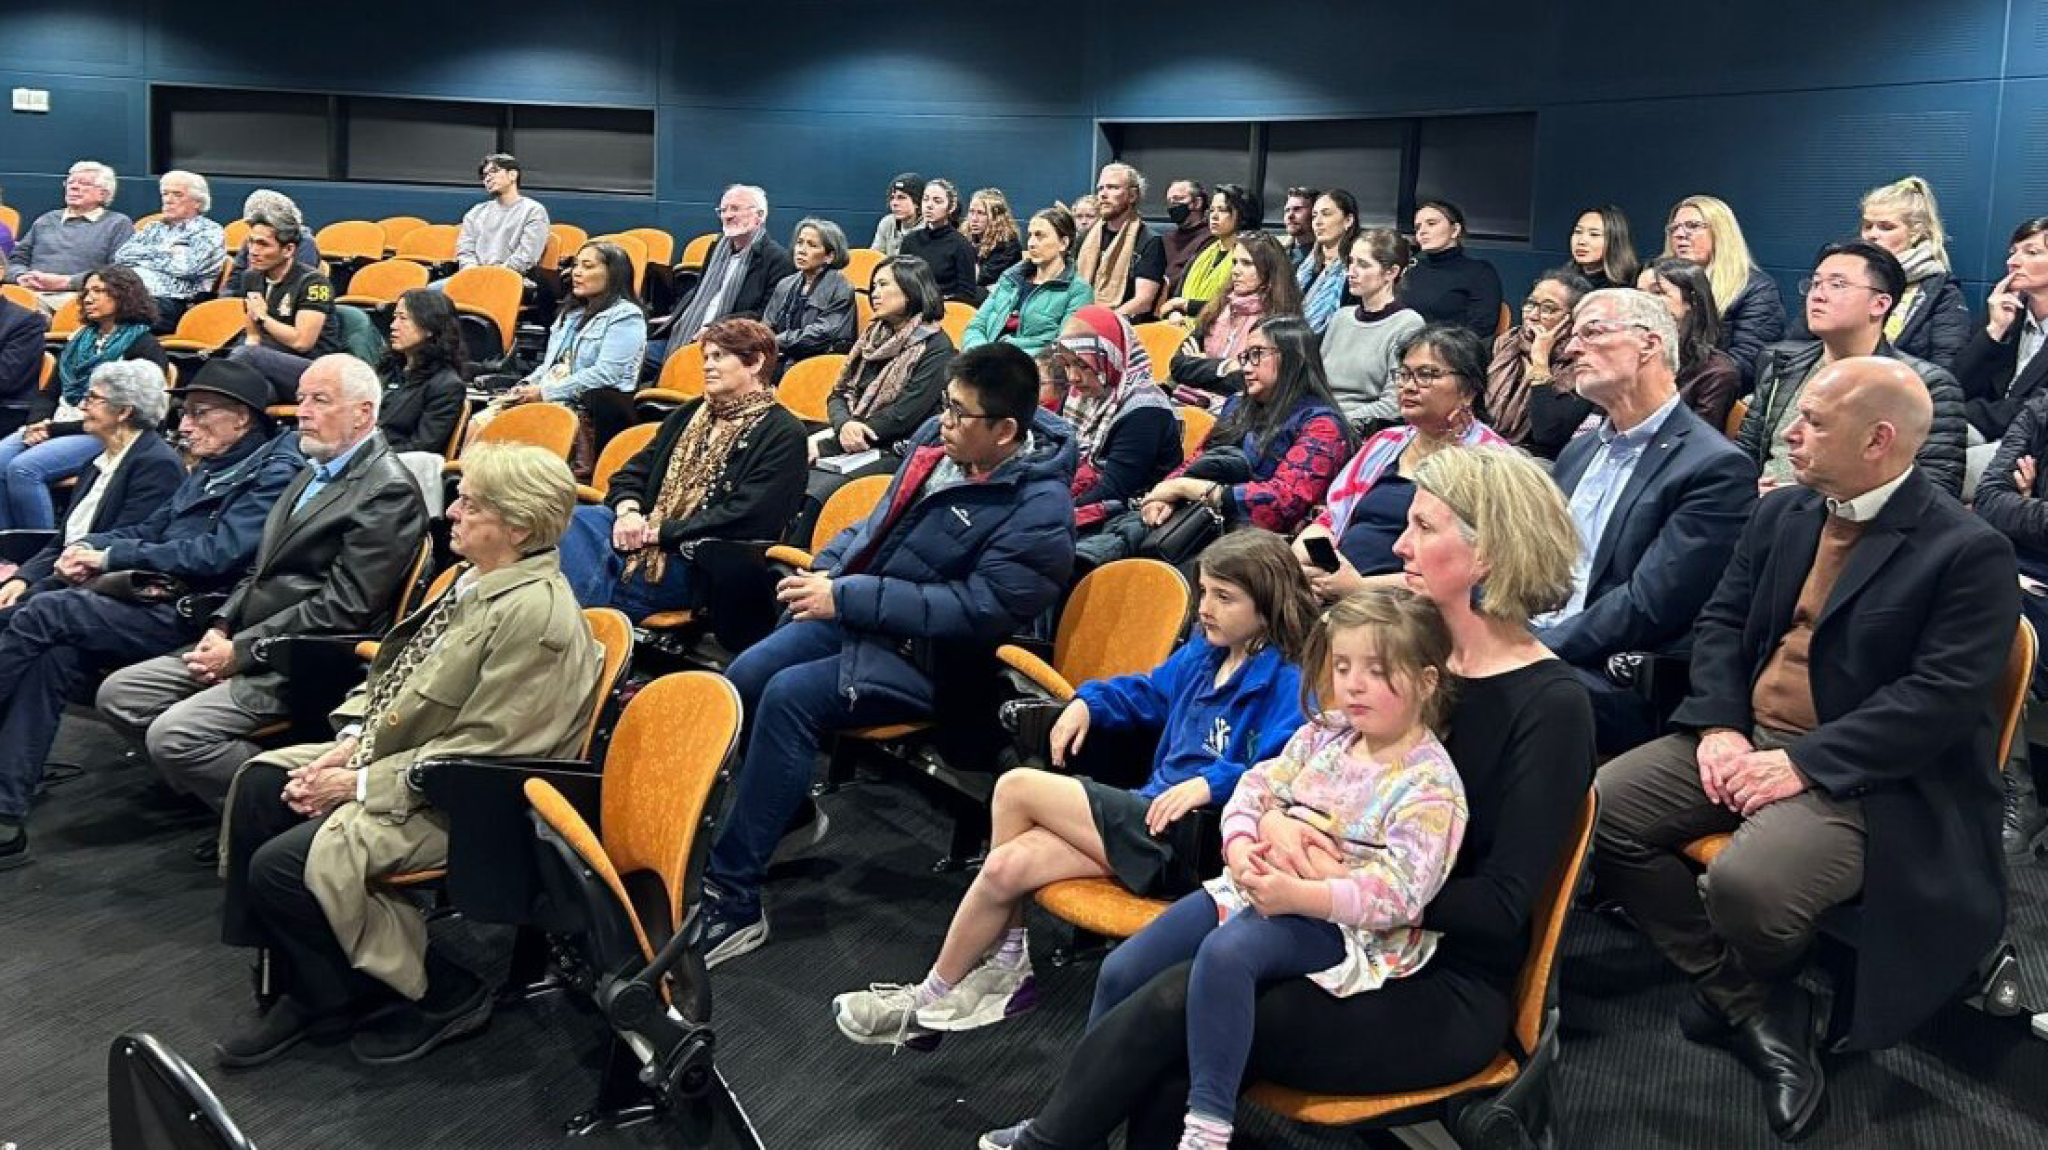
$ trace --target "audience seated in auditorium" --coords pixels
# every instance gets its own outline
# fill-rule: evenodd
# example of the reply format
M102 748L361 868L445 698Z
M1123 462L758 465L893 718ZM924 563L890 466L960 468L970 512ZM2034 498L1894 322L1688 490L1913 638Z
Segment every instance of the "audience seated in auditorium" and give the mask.
M291 198L276 190L259 188L246 196L240 218L251 222L260 216L279 221L290 220L298 223L300 240L293 255L293 261L311 270L318 270L322 262L312 228L306 222L303 214ZM248 245L245 239L232 257L232 265L223 296L237 295L249 269Z
M1090 305L1077 311L1061 341L1038 355L1041 382L1063 398L1056 410L1072 427L1078 451L1072 489L1078 531L1095 529L1110 517L1123 512L1182 462L1182 433L1176 406L1154 380L1154 366L1128 320L1102 305Z
M1111 877L1137 895L1177 896L1176 873L1197 873L1209 860L1178 857L1199 838L1165 833L1189 812L1226 803L1245 770L1277 755L1300 724L1300 660L1317 611L1283 541L1266 531L1248 529L1221 538L1201 554L1194 633L1163 665L1150 671L1082 683L1051 729L1048 769L1016 768L998 778L993 799L991 850L956 909L935 963L920 984L882 984L836 996L831 1009L840 1031L855 1042L933 1049L947 1032L979 1029L1026 1011L1038 1003L1023 912L1031 893L1053 881ZM1086 773L1109 763L1096 750L1120 736L1153 743L1149 772L1140 786L1126 789Z
M1326 328L1330 318L1340 307L1347 282L1348 259L1359 230L1357 202L1350 192L1334 188L1316 197L1309 221L1314 244L1296 267L1296 279L1302 295L1302 314L1314 332L1320 335Z
M293 434L279 434L262 410L270 401L269 383L248 366L218 359L207 364L179 394L185 399L179 434L197 466L170 497L141 522L84 536L60 552L51 575L40 579L0 614L0 868L26 858L28 803L40 780L63 707L93 674L166 653L195 640L204 625L180 614L178 598L228 591L253 562L269 510L304 463Z
M896 472L908 444L940 409L956 347L941 325L945 303L922 260L900 255L884 261L875 272L870 293L875 313L868 327L852 349L826 402L830 427L811 436L807 450L809 461L876 450L878 457L849 468L813 468L808 479L808 499L796 538L807 538L808 527L831 492L855 477Z
M0 436L10 436L27 423L43 386L41 374L50 317L38 308L24 306L5 296L0 296ZM5 450L4 441L0 441L0 450Z
M1076 227L1076 234L1072 241L1071 255L1077 256L1080 239L1091 229L1100 217L1100 206L1095 193L1089 192L1076 197L1069 210Z
M1760 492L1795 481L1795 470L1785 432L1799 417L1799 397L1812 378L1830 364L1852 357L1874 356L1898 359L1919 375L1933 402L1933 421L1917 463L1935 486L1959 497L1964 491L1966 426L1960 388L1946 369L1898 352L1884 337L1884 323L1904 287L1904 272L1891 252L1860 240L1823 247L1812 276L1802 281L1806 325L1816 338L1804 343L1785 342L1766 347L1758 359L1757 385L1736 442L1761 469Z
M230 358L254 368L272 384L276 404L293 403L300 376L315 359L345 350L331 282L327 276L295 261L295 251L303 236L299 222L293 217L251 217L246 249L250 268L241 281L246 314L243 342L230 353Z
M1768 1124L1784 1138L1800 1136L1819 1112L1824 1083L1818 1050L1826 1008L1796 982L1822 912L1858 898L1853 1014L1842 1029L1851 1050L1893 1045L1950 998L2002 935L2005 885L1996 842L1998 685L2018 619L2016 571L2010 542L1940 492L1914 458L1934 419L1928 390L1907 364L1870 356L1833 361L1803 390L1789 431L1800 489L1768 495L1758 506L1694 632L1690 696L1671 719L1678 732L1617 758L1602 768L1594 869L1601 888L1694 983L1679 1021L1690 1039L1730 1049L1765 1085ZM1715 832L1737 832L1700 880L1682 851L1691 840Z
M503 266L523 275L539 263L550 235L550 217L543 204L521 193L521 165L513 155L496 152L482 159L477 173L489 198L471 207L462 218L456 244L456 263L463 268L478 266Z
M1396 348L1427 324L1420 314L1399 301L1399 282L1411 266L1412 250L1408 241L1392 229L1361 229L1348 251L1347 286L1357 306L1337 309L1323 333L1321 353L1333 392L1353 426L1363 434L1375 423L1393 420L1400 415L1392 375L1400 360Z
M1444 742L1466 788L1470 819L1451 875L1416 925L1440 934L1436 953L1425 967L1370 994L1338 998L1306 979L1282 979L1260 990L1245 1080L1334 1095L1403 1093L1446 1086L1483 1071L1509 1045L1533 921L1572 837L1593 773L1593 724L1582 686L1527 630L1526 620L1568 598L1575 541L1563 499L1539 466L1515 452L1474 449L1440 452L1418 471L1409 528L1399 546L1411 587L1435 603L1451 629L1457 686ZM1187 1034L1190 965L1181 964L1137 987L1099 978L1090 1026L1037 1117L1022 1125L984 1135L984 1145L1029 1150L1102 1144L1121 1126L1132 1150L1167 1150L1180 1144L1189 1081ZM1365 1035L1400 1035L1400 1041L1361 1041Z
M933 178L926 183L922 206L922 226L903 236L899 246L900 254L925 260L944 298L972 304L978 302L983 294L977 284L977 251L974 244L957 229L960 207L957 189L949 179Z
M163 371L168 360L150 330L155 307L140 278L129 269L111 265L83 276L79 298L82 326L66 341L58 356L52 387L35 393L29 402L28 423L0 440L0 529L49 529L55 522L50 486L83 470L101 450L101 445L83 431L83 408L92 372L102 364L125 360L147 360Z
M1162 284L1161 297L1180 283L1191 260L1212 238L1207 219L1210 202L1208 192L1198 180L1178 179L1169 183L1165 195L1168 218L1172 225L1161 237L1165 260L1165 279ZM1156 308L1163 316L1165 308Z
M134 269L157 304L156 331L167 333L175 329L179 318L194 301L212 296L227 258L223 228L203 214L211 207L210 187L203 177L189 171L175 170L163 174L159 179L161 218L132 234L111 256L112 263Z
M140 745L171 788L219 810L236 770L258 750L254 734L291 716L285 665L272 657L272 642L299 636L355 636L380 633L389 626L396 597L417 558L427 519L418 487L376 430L381 388L375 371L349 354L317 359L299 381L296 442L307 463L269 511L249 574L205 621L208 629L190 649L138 662L110 675L98 690L97 706L110 725Z
M770 856L808 791L818 751L836 731L928 719L947 712L946 693L980 694L992 675L992 648L1055 603L1073 563L1072 437L1066 424L1037 406L1037 374L1029 357L1011 346L992 344L963 353L952 362L941 417L922 427L887 492L867 520L843 533L818 555L813 567L781 581L776 594L789 613L777 631L739 655L727 669L748 717L744 760L735 770L737 789L706 868L701 916L706 963L716 965L761 946L769 935L760 892Z
M1018 230L1013 211L1004 193L996 187L978 189L970 198L964 227L965 233L975 247L977 259L975 283L984 298L1001 275L1023 258L1022 237Z
M1675 205L1667 218L1665 256L1684 258L1706 269L1723 326L1722 346L1736 362L1746 391L1753 389L1760 377L1759 356L1765 345L1784 337L1787 329L1786 309L1775 281L1755 264L1736 216L1725 202L1712 196L1693 195Z
M1282 245L1293 267L1298 268L1311 254L1315 244L1312 220L1315 202L1322 194L1319 189L1303 186L1287 188L1283 208Z
M1590 294L1575 309L1561 367L1566 383L1605 414L1595 430L1572 441L1559 456L1553 473L1568 502L1581 545L1568 603L1536 620L1535 633L1555 654L1577 668L1593 700L1601 752L1615 755L1655 737L1659 717L1635 690L1608 677L1609 658L1620 654L1668 652L1681 647L1714 586L1755 503L1756 464L1681 402L1674 379L1680 353L1677 327L1659 299L1634 289L1617 288Z
M2021 582L2020 610L2039 634L2048 634L2048 484L2042 484L2042 461L2048 458L2048 398L2037 395L2019 410L1975 492L1973 508L1990 525L2012 540ZM2038 800L2038 780L2043 764L2041 752L2029 741L2026 752L2002 771L2006 805L2001 831L2005 855L2015 861L2029 861L2036 855L2035 845L2048 821ZM2030 692L2035 701L2048 696L2048 660L2037 660Z
M1355 447L1355 439L1328 387L1312 331L1299 316L1277 316L1262 320L1239 353L1244 389L1225 404L1199 456L1150 488L1137 510L1115 518L1080 544L1082 562L1093 567L1137 552L1148 533L1191 504L1204 504L1230 523L1248 523L1285 536L1293 534L1322 501L1334 475Z
M1238 358L1248 336L1269 316L1301 316L1301 297L1285 255L1273 238L1258 230L1236 234L1230 243L1224 288L1212 294L1195 315L1195 324L1168 366L1172 381L1221 397L1242 389Z
M1595 289L1635 286L1640 266L1626 215L1618 206L1610 204L1585 209L1578 217L1569 236L1569 251L1573 266Z
M926 180L915 171L897 174L889 183L886 196L888 213L879 221L869 247L889 257L899 254L902 236L922 225L921 210Z
M1640 273L1635 286L1660 298L1677 324L1679 335L1679 367L1677 383L1681 400L1712 428L1724 429L1741 385L1741 374L1734 360L1719 347L1721 323L1706 270L1693 262L1675 257L1662 257L1652 260Z
M1399 422L1373 435L1335 476L1320 514L1294 539L1293 551L1321 602L1330 603L1371 586L1402 586L1402 563L1393 546L1406 529L1417 469L1436 452L1452 447L1505 446L1503 439L1484 421L1482 346L1469 330L1455 324L1431 324L1409 333L1392 350L1397 363L1391 379ZM1337 567L1329 569L1316 562L1310 540L1328 539L1336 553Z
M1108 306L1136 322L1149 321L1158 302L1162 301L1166 262L1164 243L1142 221L1139 210L1145 191L1145 178L1129 164L1114 162L1101 168L1096 194L1099 218L1082 233L1077 260L1077 276L1094 290L1093 301Z
M1087 280L1079 275L1069 253L1075 238L1075 222L1065 209L1055 206L1039 211L1028 222L1022 260L999 276L970 323L961 342L963 349L1001 340L1033 355L1051 343L1077 309L1096 300Z
M479 420L503 407L532 402L550 402L573 406L592 428L594 448L632 421L629 398L636 388L639 368L650 347L645 313L633 286L631 262L623 249L607 240L583 244L576 254L569 273L569 294L554 319L541 362L518 383L493 400L493 407L478 415Z
M1402 302L1431 322L1450 322L1465 325L1483 340L1491 340L1498 332L1503 293L1500 277L1491 263L1470 256L1462 245L1467 225L1461 208L1446 200L1425 200L1416 209L1413 220L1417 262L1401 282Z
M804 429L798 418L778 403L771 386L778 365L774 333L756 320L727 318L703 334L705 395L669 413L652 441L612 475L603 505L577 508L561 546L561 572L583 607L615 607L636 623L654 613L695 606L688 546L704 539L775 541L797 511L805 490Z
M1947 253L1947 239L1932 188L1919 176L1912 176L1868 192L1861 201L1861 238L1891 251L1901 261L1909 285L1886 325L1886 338L1901 351L1958 372L1958 358L1971 335L1972 321Z
M2022 221L2010 237L2004 275L1987 297L1986 321L1981 329L1973 332L1956 361L1956 373L1966 395L1964 412L1970 423L1973 441L1997 443L2022 407L2041 391L2048 376L2048 359L2037 354L2048 338L2048 215Z
M377 366L383 389L376 422L390 452L447 455L451 438L467 404L465 350L455 308L442 293L416 287L403 293L394 306L388 340L389 350Z
M48 310L54 311L81 287L85 274L114 262L113 255L134 232L131 218L110 208L119 184L114 169L94 161L79 161L71 166L63 188L64 207L43 213L24 230L7 260L5 279L36 292Z
M83 433L98 445L99 452L79 475L63 516L49 542L0 581L0 608L14 607L29 590L54 574L58 557L85 536L139 523L156 512L183 480L186 472L176 450L158 432L169 406L163 370L148 361L114 361L93 370L86 399L80 406Z
M1570 336L1573 309L1593 286L1569 266L1545 270L1533 284L1519 311L1521 322L1487 341L1493 353L1486 372L1486 408L1497 431L1510 443L1519 446L1531 439L1533 392L1552 389L1557 352Z
M767 233L768 199L761 187L735 184L724 191L718 207L722 236L713 244L698 282L679 298L670 316L646 349L648 363L658 366L678 348L695 341L705 328L729 315L761 315L773 288L795 270L787 251Z
M842 270L849 262L847 237L837 224L811 216L799 222L792 235L790 249L794 271L774 286L760 318L773 330L779 358L785 365L818 355L846 353L856 337L857 313L853 286Z
M602 654L557 568L555 545L575 504L573 478L556 455L532 445L489 445L469 454L451 515L451 549L470 565L448 591L387 634L363 684L334 713L341 726L333 742L294 746L253 758L236 775L222 831L223 937L229 945L267 948L269 983L278 996L260 1017L215 1045L216 1059L226 1067L252 1067L272 1061L304 1037L333 1040L349 1035L356 1059L375 1066L411 1061L488 1023L490 986L430 946L421 912L408 895L372 885L382 875L446 865L449 824L424 798L416 766L437 757L563 758L578 755L592 716ZM534 705L539 684L545 684L552 704Z
M1218 184L1206 206L1207 231L1204 244L1188 259L1183 270L1170 282L1171 297L1157 309L1161 319L1176 319L1197 315L1210 300L1229 291L1233 257L1239 236L1258 230L1262 211L1255 197L1240 184Z

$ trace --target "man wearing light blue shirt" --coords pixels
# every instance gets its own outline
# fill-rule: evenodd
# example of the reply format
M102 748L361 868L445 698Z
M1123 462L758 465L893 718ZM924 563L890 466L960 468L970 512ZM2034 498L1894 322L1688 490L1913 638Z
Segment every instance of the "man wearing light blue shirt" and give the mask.
M1554 473L1567 498L1583 547L1574 572L1574 593L1564 608L1536 620L1537 635L1556 655L1575 666L1593 695L1600 746L1604 754L1626 750L1653 737L1658 719L1645 699L1607 674L1608 660L1615 655L1680 651L1698 611L1710 595L1755 501L1756 468L1749 458L1680 402L1675 381L1679 345L1675 325L1661 300L1633 289L1608 289L1586 295L1575 312L1562 375L1580 394L1607 413L1597 429L1574 440L1560 454Z

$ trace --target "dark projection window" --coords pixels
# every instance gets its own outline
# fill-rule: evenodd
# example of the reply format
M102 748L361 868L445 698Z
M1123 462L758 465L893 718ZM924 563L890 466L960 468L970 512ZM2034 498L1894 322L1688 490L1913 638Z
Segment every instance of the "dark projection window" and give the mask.
M497 106L451 102L354 97L346 100L346 179L365 181L435 183L476 183L478 163L483 156L499 150L501 113Z
M318 94L284 93L161 87L155 89L154 143L155 171L183 169L224 176L326 178L329 174L329 98Z
M1146 177L1148 188L1139 210L1146 217L1164 218L1166 213L1165 192L1170 183L1179 179L1195 179L1208 186L1224 181L1252 187L1252 124L1209 122L1205 123L1129 123L1105 127L1115 158L1136 167Z
M646 110L536 106L514 106L510 109L512 150L522 162L522 187L529 189L582 190L650 194L654 191L654 113Z
M1359 200L1361 225L1391 227L1399 214L1403 148L1408 128L1404 122L1391 120L1353 121L1281 121L1268 126L1263 203L1267 219L1277 226L1281 219L1288 187L1344 188Z
M1530 193L1533 170L1534 115L1522 114L1433 118L1421 121L1415 192L1417 199L1442 198L1455 202L1466 217L1467 232L1476 238L1523 240L1530 238Z
M528 189L653 194L654 116L652 110L518 105L465 101L152 85L151 159L154 170L185 168L219 176L476 186L478 161L494 151L520 156Z

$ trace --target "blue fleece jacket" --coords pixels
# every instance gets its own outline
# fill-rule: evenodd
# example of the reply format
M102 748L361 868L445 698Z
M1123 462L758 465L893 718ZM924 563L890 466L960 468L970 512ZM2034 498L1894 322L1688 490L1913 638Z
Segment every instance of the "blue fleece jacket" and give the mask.
M1160 737L1151 774L1136 794L1148 799L1198 774L1208 782L1212 805L1228 801L1240 776L1252 765L1276 757L1304 721L1299 698L1300 670L1269 645L1245 661L1221 689L1212 685L1227 651L1197 634L1154 671L1088 682L1077 688L1077 696L1088 705L1092 725L1114 728L1140 727L1159 731Z

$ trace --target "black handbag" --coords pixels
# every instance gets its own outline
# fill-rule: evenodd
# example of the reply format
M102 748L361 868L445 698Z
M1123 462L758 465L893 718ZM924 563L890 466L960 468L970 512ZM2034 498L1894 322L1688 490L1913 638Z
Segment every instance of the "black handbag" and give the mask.
M1223 514L1203 501L1196 501L1179 508L1173 515L1146 534L1134 553L1139 557L1157 559L1177 567L1183 567L1195 560L1202 550L1225 533L1227 524Z

